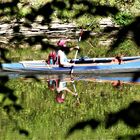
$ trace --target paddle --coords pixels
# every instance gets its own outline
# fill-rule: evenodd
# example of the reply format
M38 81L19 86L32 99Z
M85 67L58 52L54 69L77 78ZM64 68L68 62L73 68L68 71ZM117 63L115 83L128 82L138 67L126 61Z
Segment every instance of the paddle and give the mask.
M77 95L76 96L77 103L80 104L80 102L77 91L73 80L72 82L74 90Z
M81 29L80 35L78 39L78 48L79 46L79 42L81 41L82 33L83 35L83 30ZM74 63L75 63L78 53L78 49L77 48L76 53L74 59ZM74 80L72 81L73 85L73 87L76 94L77 92L76 87L75 88ZM80 101L77 93L76 97L78 97L75 99L79 102L77 102L79 105ZM72 65L71 72L70 74L72 75L73 71L73 67ZM72 76L71 75L71 77L72 77Z
M78 46L79 48L79 43L81 40L82 35L83 33L83 29L81 29L80 35L78 39ZM78 50L77 48L76 53L74 59L74 65L78 54ZM72 65L70 74L74 73L73 72L73 67Z

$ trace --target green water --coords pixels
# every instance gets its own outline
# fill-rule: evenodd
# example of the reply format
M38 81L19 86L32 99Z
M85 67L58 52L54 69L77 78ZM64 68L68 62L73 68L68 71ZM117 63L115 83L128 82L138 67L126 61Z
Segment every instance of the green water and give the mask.
M133 128L123 121L117 121L117 123L113 125L109 128L104 128L107 121L106 117L109 113L113 112L117 112L124 108L126 108L134 101L139 101L140 97L139 90L139 85L124 85L119 89L114 89L110 83L100 83L81 81L75 83L80 99L81 103L77 106L76 98L69 94L66 95L66 100L63 104L59 104L55 101L56 93L48 89L47 81L43 80L36 82L35 80L29 79L28 80L20 78L21 79L12 79L6 84L12 89L14 89L14 93L18 98L17 103L21 105L24 108L19 112L12 110L9 117L1 105L0 112L1 117L0 124L0 131L1 135L0 138L3 140L26 139L30 139L34 140L39 139L43 140L46 139L75 139L73 140L82 139L114 139L119 136L124 135L130 135L139 133L139 128ZM75 129L69 134L69 130L73 127L80 122L86 122L79 128ZM27 131L28 135L25 133L19 133L22 129ZM73 86L69 82L68 87L73 90ZM6 99L5 104L10 104L10 100ZM98 122L96 127L91 128L92 125L96 124ZM135 114L135 111L133 115L139 115L139 113ZM138 120L135 118L131 118L134 119Z

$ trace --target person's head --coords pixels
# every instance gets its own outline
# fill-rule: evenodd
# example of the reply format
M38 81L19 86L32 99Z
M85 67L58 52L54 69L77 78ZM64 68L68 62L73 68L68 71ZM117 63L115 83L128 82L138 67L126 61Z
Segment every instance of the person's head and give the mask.
M118 88L122 85L122 83L119 79L118 81L113 81L112 83L113 87Z
M56 81L54 80L49 80L48 82L48 86L50 90L55 90L56 86Z
M68 45L67 44L68 40L66 39L60 39L57 43L58 49L62 50L63 51L67 54L70 52L70 48L66 46Z
M57 94L56 98L56 102L59 103L63 103L65 100L64 96L62 92L61 92Z
M66 42L68 41L64 39L60 39L57 43L58 46L61 47L66 47Z

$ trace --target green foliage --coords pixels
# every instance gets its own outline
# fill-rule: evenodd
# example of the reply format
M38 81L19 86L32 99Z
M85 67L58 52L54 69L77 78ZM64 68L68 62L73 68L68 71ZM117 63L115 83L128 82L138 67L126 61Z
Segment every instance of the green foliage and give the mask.
M20 2L18 5L19 10L19 14L18 12L19 17L23 18L24 17L31 12L31 10L29 6L30 5L23 6Z
M134 4L135 0L116 0L116 4L118 2L120 4L126 5L130 5Z
M7 58L9 58L14 62L25 60L33 60L42 59L46 59L48 54L49 50L45 51L38 50L37 48L37 51L35 47L31 48L28 46L29 47L25 46L28 48L24 49L25 48L20 48L18 49L17 47L16 52L14 48L10 49L10 50L6 55Z
M132 22L133 18L132 14L127 12L120 12L115 16L114 17L115 22L119 25L123 25L122 26L130 24Z
M124 56L139 56L140 54L140 48L138 47L137 46L132 40L128 39L127 38L124 42L119 45L120 46L111 51L108 55L112 55L117 56L117 55Z

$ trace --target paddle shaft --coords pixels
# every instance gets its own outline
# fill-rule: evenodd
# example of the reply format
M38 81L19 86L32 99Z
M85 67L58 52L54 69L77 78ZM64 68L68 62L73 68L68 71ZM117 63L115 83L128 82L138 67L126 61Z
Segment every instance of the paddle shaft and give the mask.
M73 87L76 94L77 92L75 85L73 80L72 84L73 82ZM79 102L77 103L80 103L78 95L78 93L76 97L78 97L75 99Z
M75 85L73 80L73 87L76 94L77 92ZM76 54L75 55L74 60L76 60L78 54L78 50L76 50ZM78 42L81 41L81 33L78 40ZM79 98L77 94L77 98L76 98L79 104ZM73 72L73 67L72 65L71 75ZM78 43L78 45L79 45L79 44ZM75 64L75 61L74 62Z
M74 65L78 54L78 50L76 50L76 53L74 59L75 60L74 63ZM78 39L78 42L82 41L81 40L81 35L82 35L81 33ZM73 67L72 65L71 74L73 73ZM79 42L78 45L79 47ZM82 32L83 32L83 31L82 30Z

